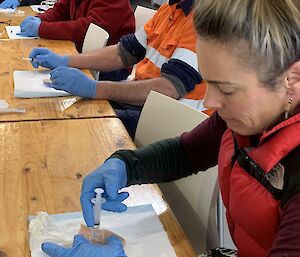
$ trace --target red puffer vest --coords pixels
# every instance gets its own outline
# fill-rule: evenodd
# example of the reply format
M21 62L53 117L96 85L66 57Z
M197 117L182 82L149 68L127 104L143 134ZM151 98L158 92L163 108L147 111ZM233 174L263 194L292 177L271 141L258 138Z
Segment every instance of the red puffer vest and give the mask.
M219 155L219 179L222 197L226 210L227 219L231 235L237 247L239 257L265 257L272 244L277 232L281 214L280 203L280 197L282 193L284 179L284 168L279 162L300 144L300 114L298 114L282 122L261 136L259 143L255 148L251 147L250 138L237 135L233 136L232 131L228 130L224 133L221 144Z

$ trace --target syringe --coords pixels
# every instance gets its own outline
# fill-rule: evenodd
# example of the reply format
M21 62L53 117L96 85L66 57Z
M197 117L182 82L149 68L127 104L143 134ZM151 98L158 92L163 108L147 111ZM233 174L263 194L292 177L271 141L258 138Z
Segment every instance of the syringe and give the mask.
M100 227L101 208L102 201L102 193L105 191L101 188L97 188L95 189L96 197L97 198L93 198L91 201L94 205L93 209L94 215L94 225Z

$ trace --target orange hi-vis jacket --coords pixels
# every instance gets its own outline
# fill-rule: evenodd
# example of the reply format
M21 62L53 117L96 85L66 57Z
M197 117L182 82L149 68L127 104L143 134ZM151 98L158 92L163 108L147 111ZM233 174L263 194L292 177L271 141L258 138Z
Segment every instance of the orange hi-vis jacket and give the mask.
M153 17L145 24L143 28L136 32L135 35L140 44L146 49L146 54L144 59L137 64L135 79L137 80L141 80L153 78L161 76L161 69L162 65L172 59L178 59L186 63L198 72L198 64L196 50L196 32L193 25L193 13L191 12L186 16L181 8L176 8L176 5L170 5L165 2L159 9ZM188 92L184 98L196 100L204 99L206 84L203 82L194 86L194 90ZM210 114L213 112L207 109L206 113Z
M189 13L186 17L182 9L176 7L176 5L170 5L165 2L150 20L145 24L143 28L136 32L135 36L139 42L146 50L145 58L137 64L136 71L136 79L141 80L158 77L160 76L160 70L163 64L172 58L178 59L188 64L198 72L198 67L196 51L196 34L193 25L193 14Z

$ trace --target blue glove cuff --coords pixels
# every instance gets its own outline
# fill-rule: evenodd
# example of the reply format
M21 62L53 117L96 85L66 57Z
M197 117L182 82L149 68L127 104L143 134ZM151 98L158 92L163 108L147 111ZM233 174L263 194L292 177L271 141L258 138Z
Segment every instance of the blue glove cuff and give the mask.
M67 66L68 68L69 64L69 56L62 56L62 62L61 66Z

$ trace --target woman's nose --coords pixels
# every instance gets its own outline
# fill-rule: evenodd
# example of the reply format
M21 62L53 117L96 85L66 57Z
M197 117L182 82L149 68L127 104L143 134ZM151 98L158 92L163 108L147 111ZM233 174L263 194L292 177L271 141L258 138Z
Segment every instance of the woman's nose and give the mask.
M212 86L209 86L207 85L206 91L203 103L204 107L208 109L218 109L223 107L222 99L220 95L220 94L217 89L212 88Z

